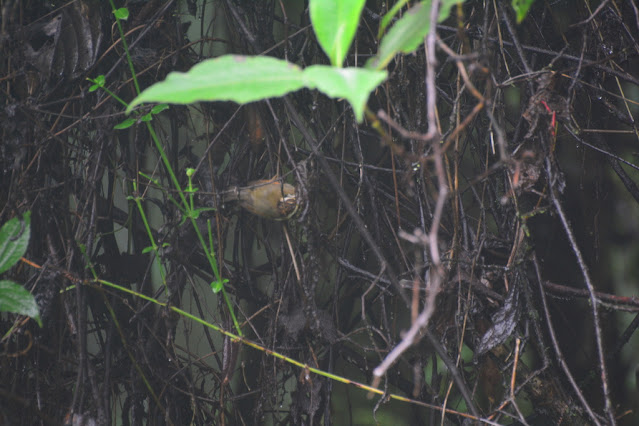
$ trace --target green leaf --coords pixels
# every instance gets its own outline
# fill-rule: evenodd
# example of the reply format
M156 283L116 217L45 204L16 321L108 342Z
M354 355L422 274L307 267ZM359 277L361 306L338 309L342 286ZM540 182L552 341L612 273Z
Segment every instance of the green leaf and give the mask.
M129 16L129 10L126 8L120 8L115 10L114 9L113 13L117 19L122 20L127 20Z
M338 68L320 65L315 65L309 67L304 70L304 75L306 82L306 86L310 88L316 88L326 95L335 98L344 98L348 100L352 107L357 121L361 122L363 118L364 110L370 94L378 85L386 79L387 75L385 71L370 70L359 68Z
M165 103L161 104L160 104L153 107L151 111L151 114L158 114L165 110L169 108L169 105Z
M171 72L166 80L155 84L144 91L130 104L129 109L142 102L163 102L183 104L199 101L223 101L230 100L241 104L272 97L282 96L292 91L304 88L317 89L329 96L337 98L345 98L351 103L357 119L361 122L365 105L371 91L386 78L387 74L383 71L352 68L344 69L326 66L312 66L304 70L283 60L267 57L245 57L229 55L202 62L186 73Z
M402 7L409 1L407 0L400 0L395 4L389 12L384 15L380 23L380 27L378 33L378 39L380 39L384 33L386 28L397 14Z
M22 286L14 282L7 280L0 280L0 312L10 312L31 317L36 320L40 327L42 327L42 322L39 313L39 309L34 297Z
M129 118L114 126L114 129L119 130L127 129L128 128L135 124L137 120L133 118Z
M417 4L404 13L403 17L397 21L382 40L378 53L366 63L366 68L373 69L384 69L392 59L399 53L410 53L417 49L423 42L430 29L431 0L427 0ZM461 0L442 0L437 22L441 22L447 18L450 12L450 8L454 5L461 2Z
M223 289L224 285L229 282L229 280L225 278L221 280L223 281L212 281L210 285L213 292L214 293L216 294Z
M131 102L127 110L128 114L135 106L145 102L163 102L175 104L188 104L200 101L232 101L242 104L273 97L279 97L303 87L302 70L295 65L275 58L262 56L258 57L248 57L232 55L227 55L204 61L194 66L187 73L177 72L171 72L164 81L154 84L145 90Z
M30 234L30 212L28 211L23 215L22 220L16 217L5 223L0 230L0 273L3 273L13 266L25 253L29 242Z
M341 67L344 61L356 32L362 10L366 0L311 0L309 6L310 16L313 27L319 43L330 60L332 65L337 67Z
M512 6L516 13L517 19L518 24L522 22L525 18L530 8L534 2L534 0L512 0Z
M155 251L155 248L152 246L148 246L144 248L143 248L141 252L141 254L147 254Z
M94 80L89 78L87 80L94 83L91 87L90 85L89 91L92 92L100 88L105 86L106 80L104 75L98 75Z

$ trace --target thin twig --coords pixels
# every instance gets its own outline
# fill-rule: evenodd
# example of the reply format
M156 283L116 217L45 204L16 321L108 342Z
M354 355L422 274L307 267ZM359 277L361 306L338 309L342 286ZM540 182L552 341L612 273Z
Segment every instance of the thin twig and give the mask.
M541 297L544 314L548 328L549 333L557 359L561 366L565 374L575 393L581 402L585 410L596 425L600 425L599 420L589 405L574 378L569 368L561 351L554 329L542 283L540 266L535 254L533 251L532 259L535 269Z
M599 301L595 293L594 287L591 281L587 266L584 260L561 203L557 196L555 186L552 184L549 185L551 199L559 216L566 234L570 242L571 247L576 257L590 297L590 303L592 312L597 350L600 366L605 405L605 410L611 425L616 424L611 402L607 371L605 363L605 358L599 313ZM546 161L547 172L552 183L552 170L549 157Z

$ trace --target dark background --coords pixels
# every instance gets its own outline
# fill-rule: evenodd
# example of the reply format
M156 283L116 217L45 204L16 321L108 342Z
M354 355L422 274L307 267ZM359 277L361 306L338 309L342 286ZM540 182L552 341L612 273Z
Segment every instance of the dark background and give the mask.
M395 278L419 311L423 308L428 270L432 264L429 249L399 236L399 232L430 231L440 183L449 188L437 241L445 274L428 333L401 356L382 381L382 390L412 398L412 403L365 398L366 391L300 369L136 297L92 283L89 262L101 278L161 300L232 331L226 304L207 287L213 276L193 234L169 199L173 187L143 124L119 131L112 128L125 119L124 107L102 90L89 93L86 78L106 75L106 88L128 102L135 97L130 69L107 1L46 2L2 1L0 80L0 223L32 210L32 237L26 257L44 268L16 267L9 275L36 295L45 327L12 315L0 315L3 338L0 359L0 424L32 425L94 420L99 424L409 424L440 424L441 406L469 414L475 411L499 424L600 424L638 422L637 355L639 228L636 115L639 96L639 11L630 1L608 1L602 6L577 1L537 2L519 26L508 2L465 2L436 30L439 37L458 57L438 48L436 73L438 122L442 151L399 130L427 133L424 46L388 64L389 79L371 95L368 106L375 116L381 109L395 124L354 121L347 103L305 90L289 95L289 101L341 184L334 188L281 98L244 106L224 102L172 107L152 122L183 185L185 168L202 163L196 175L198 205L218 207L200 220L211 219L216 251L229 294L247 338L305 364L370 385L373 370L400 341L411 323L411 311L389 279ZM292 1L158 1L117 3L130 9L130 19L122 23L142 89L204 59L226 53L276 56L303 66L328 62L313 36L305 3ZM223 190L276 175L298 186L303 202L299 214L285 224L291 243L287 243L282 223L262 220L219 200ZM361 66L379 47L376 36L387 2L368 1L346 65ZM157 242L168 244L158 260L142 250L150 244L138 211L125 197L133 194L136 181ZM336 193L344 190L388 264L384 270ZM596 327L585 278L586 272L599 297L599 322ZM609 387L604 389L595 332L599 327ZM446 413L445 424L462 424L463 417ZM157 178L164 191L140 176L140 171ZM435 155L444 161L444 174L435 171ZM168 271L164 288L157 264ZM472 406L461 395L462 386L471 394ZM461 78L461 65L477 93ZM444 360L456 365L456 381Z

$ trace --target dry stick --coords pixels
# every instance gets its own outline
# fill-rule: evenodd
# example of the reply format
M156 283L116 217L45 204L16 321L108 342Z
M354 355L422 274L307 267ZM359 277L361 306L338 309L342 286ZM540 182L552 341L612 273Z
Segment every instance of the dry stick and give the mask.
M510 397L501 403L501 404L497 409L493 410L493 414L490 415L490 419L494 418L499 412L501 415L508 403L512 403L513 407L516 411L519 417L519 421L526 426L529 426L525 419L525 417L520 410L516 401L515 396L524 385L523 384L517 389L515 389L516 385L516 375L518 366L521 340L520 338L516 338L516 345L510 384ZM530 376L525 380L524 384L530 380ZM506 414L514 418L514 416L507 413Z
M525 419L516 401L515 395L516 375L517 370L520 351L521 340L520 338L516 338L515 358L513 364L513 368L511 377L510 390L510 398L514 408L519 416L519 421L528 426L528 424Z
M598 309L599 302L597 298L584 261L564 212L559 201L556 196L554 188L551 187L551 198L559 215L565 231L569 239L574 252L576 256L590 296L597 348L597 352L600 364L602 385L604 394L605 406L605 410L612 425L616 424L614 415L610 399L610 393L608 383L608 377L605 362Z
M607 372L605 364L605 360L598 309L599 301L595 293L594 287L589 276L587 266L578 247L576 240L562 206L557 196L555 188L552 182L552 176L550 160L546 158L546 165L551 184L549 186L551 199L561 220L565 232L569 240L576 257L589 293L596 338L597 350L601 372L601 378L603 389L605 404L605 410L611 425L616 424L611 402L609 389Z
M636 165L618 156L611 152L598 147L593 145L589 143L585 140L579 137L579 135L572 130L571 127L564 124L563 126L566 131L572 135L574 139L578 141L579 143L592 149L599 152L604 154L612 160L623 163L630 167L636 169L634 170L639 170L639 166Z
M441 344L428 328L426 328L425 333L429 341L442 360L453 377L454 381L458 387L467 405L467 407L477 419L482 419L479 412L473 403L471 393L467 387L456 365L448 355L445 348ZM447 411L446 407L442 406L442 415Z
M574 101L575 93L574 89L578 81L581 74L583 62L584 60L587 43L587 33L584 31L582 35L582 47L580 56L572 81L568 90L569 95L571 101Z
M377 386L381 378L402 354L417 340L422 329L426 328L434 310L434 301L440 286L442 276L441 261L437 244L437 231L441 218L448 190L443 169L442 151L439 144L436 117L435 55L435 26L433 22L436 16L440 1L435 0L432 5L430 33L427 37L426 49L427 61L427 74L426 78L428 133L423 140L436 141L432 144L434 161L439 184L439 193L431 226L428 236L422 234L420 237L424 246L429 247L432 260L432 265L430 269L429 291L423 310L407 332L402 340L387 356L384 360L373 372L374 377L373 386Z
M635 296L621 296L600 292L594 292L603 305L604 303L613 309L634 313L639 312L639 297ZM555 283L548 281L544 281L543 284L546 289L558 297L572 297L572 296L585 298L590 296L586 289L580 289L570 286Z
M571 29L576 27L584 25L592 21L601 10L607 5L610 0L604 0L597 8L587 19L577 23L572 24L567 28Z
M289 250L294 268L298 282L301 282L301 276L298 265L297 264L295 253L292 246L290 237L285 223L282 226L285 236L287 242L287 246Z
M422 240L424 245L429 247L432 263L430 270L429 290L423 311L419 315L400 343L391 351L380 365L373 372L374 376L373 387L377 386L381 378L400 356L419 338L419 334L424 331L430 342L447 366L460 390L469 410L479 419L480 415L472 401L471 395L466 386L460 373L447 355L445 350L427 328L430 319L435 309L435 300L440 287L443 276L443 271L438 246L438 230L448 193L447 181L444 171L442 147L439 142L439 133L436 118L436 96L435 73L436 58L435 54L436 42L436 23L440 2L436 0L432 2L430 30L426 40L427 69L426 78L428 133L424 139L431 142L435 167L439 185L439 192L431 226L428 236L424 235Z
M638 204L639 202L639 189L636 184L628 174L621 166L617 160L611 156L607 156L606 158L610 165L624 185L626 189L631 195ZM605 139L599 134L595 134L593 137L597 142L601 146L607 151L610 152L611 150L609 145Z
M545 317L549 332L550 338L551 338L557 359L563 370L575 393L581 402L583 406L595 424L599 426L601 424L589 405L572 375L559 346L554 330L548 307L545 292L542 283L541 273L538 261L536 255L533 250L532 256L533 264L534 264Z
M516 50L520 59L522 65L527 74L531 74L532 71L527 61L520 43L512 23L502 3L503 2L499 2L499 11L501 12L503 21L506 23L506 26L510 34ZM531 80L527 80L528 85L530 93L534 93L534 88L533 84Z

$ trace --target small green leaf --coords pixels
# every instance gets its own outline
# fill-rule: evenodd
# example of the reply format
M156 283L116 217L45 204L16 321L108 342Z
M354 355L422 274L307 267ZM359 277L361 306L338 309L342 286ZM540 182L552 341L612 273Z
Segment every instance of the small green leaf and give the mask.
M225 278L221 280L223 281L212 281L210 285L213 292L214 293L216 294L222 290L225 284L229 282L229 280Z
M128 8L120 8L115 10L114 9L113 13L117 19L122 20L127 20L129 16L129 12Z
M161 104L160 104L153 107L151 111L151 114L158 114L165 110L169 108L169 105L165 103Z
M95 83L102 87L106 84L106 79L105 75L98 75L95 80Z
M330 60L332 65L338 67L342 66L356 32L362 10L366 0L311 0L309 6L310 18L319 43Z
M104 75L100 75L93 79L88 78L87 80L95 84L91 85L93 86L90 86L89 91L92 92L98 89L99 88L104 87L106 80Z
M14 282L7 280L0 280L0 312L10 312L31 317L42 327L42 322L39 313L39 309L34 297L22 286Z
M137 120L133 118L129 118L114 126L114 129L117 130L121 130L126 129L130 127L134 124L135 124Z
M512 6L516 13L517 19L518 24L522 22L525 18L530 8L534 2L534 0L512 0Z
M30 212L26 211L21 219L17 218L13 218L4 224L0 230L0 273L3 273L13 266L26 252L30 236Z
M148 122L152 120L152 114L149 112L141 117L140 120L142 122Z
M141 252L142 254L146 254L154 251L154 247L152 246L148 246L144 248L143 248Z

